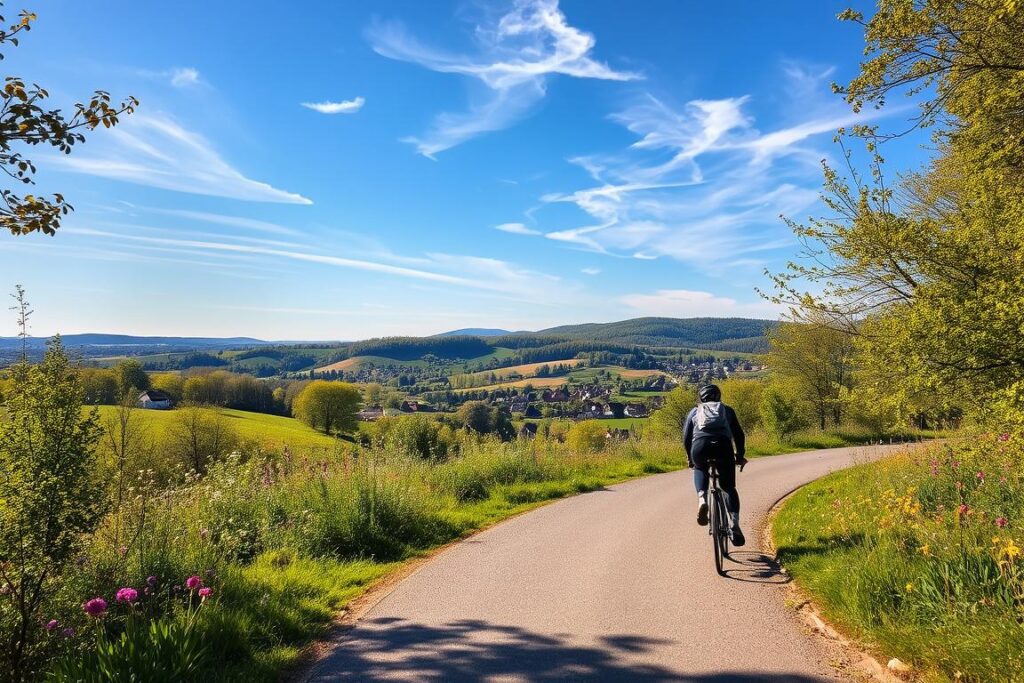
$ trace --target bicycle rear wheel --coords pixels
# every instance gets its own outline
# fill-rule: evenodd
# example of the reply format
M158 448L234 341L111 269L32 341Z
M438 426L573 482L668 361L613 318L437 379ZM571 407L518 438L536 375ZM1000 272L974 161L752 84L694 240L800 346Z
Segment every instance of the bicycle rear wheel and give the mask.
M724 560L728 553L728 523L722 493L716 489L712 492L711 523L712 538L714 547L714 557L716 572L720 575L725 575L724 566Z

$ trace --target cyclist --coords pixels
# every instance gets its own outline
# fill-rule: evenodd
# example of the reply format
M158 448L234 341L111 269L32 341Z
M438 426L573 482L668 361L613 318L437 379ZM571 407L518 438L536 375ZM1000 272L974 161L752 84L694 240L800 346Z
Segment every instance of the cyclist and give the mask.
M736 488L736 465L745 466L745 436L734 409L721 402L721 392L718 386L711 384L699 388L697 406L690 411L684 424L683 439L690 467L694 469L694 482L698 497L698 512L697 523L703 526L708 524L708 509L707 494L709 483L708 470L710 462L715 464L719 475L719 482L726 497L726 505L730 518L730 538L734 546L744 546L745 539L739 525L740 500Z

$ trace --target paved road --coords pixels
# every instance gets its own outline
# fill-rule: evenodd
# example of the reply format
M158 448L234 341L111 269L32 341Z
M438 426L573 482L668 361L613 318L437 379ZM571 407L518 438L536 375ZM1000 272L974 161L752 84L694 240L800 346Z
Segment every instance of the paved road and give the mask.
M696 504L688 471L649 477L557 502L499 525L448 549L406 580L366 614L353 629L339 633L328 655L314 670L311 681L606 681L711 683L769 681L816 682L836 679L822 653L783 605L785 578L759 550L759 527L772 504L795 487L850 464L878 457L888 449L850 448L756 459L738 476L748 545L735 553L726 578L715 575L709 538L695 523Z

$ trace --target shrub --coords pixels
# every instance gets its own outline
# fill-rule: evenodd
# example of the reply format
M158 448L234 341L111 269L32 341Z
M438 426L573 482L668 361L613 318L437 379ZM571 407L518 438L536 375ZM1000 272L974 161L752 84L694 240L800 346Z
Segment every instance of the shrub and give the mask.
M566 436L566 443L573 452L581 454L594 453L604 450L608 442L607 429L599 420L589 420L576 423L569 430Z

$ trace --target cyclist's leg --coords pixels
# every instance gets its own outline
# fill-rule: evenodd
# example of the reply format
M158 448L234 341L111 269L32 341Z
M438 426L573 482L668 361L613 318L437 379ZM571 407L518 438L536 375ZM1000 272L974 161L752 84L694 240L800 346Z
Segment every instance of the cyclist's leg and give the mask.
M694 484L698 498L698 508L697 521L698 525L705 526L708 522L708 506L707 495L709 484L708 468L709 464L709 454L707 448L707 439L696 439L691 446L691 458L694 469Z
M716 448L714 456L718 467L719 477L719 483L726 496L726 507L729 512L738 514L740 510L740 503L738 493L736 489L736 474L735 457L731 445L726 441L715 441Z
M696 439L691 446L691 459L693 463L693 479L695 488L699 496L706 496L709 485L708 469L709 461L709 455L707 447L709 441L705 439Z

